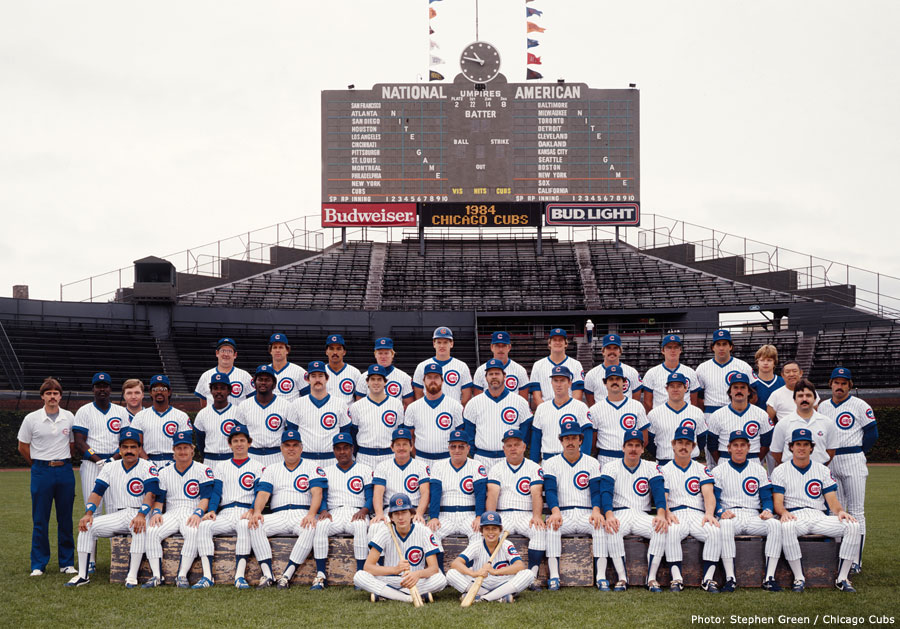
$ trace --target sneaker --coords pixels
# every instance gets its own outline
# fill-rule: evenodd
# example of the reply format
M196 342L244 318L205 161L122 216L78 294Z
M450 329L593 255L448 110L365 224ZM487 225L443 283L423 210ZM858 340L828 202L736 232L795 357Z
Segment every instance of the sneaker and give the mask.
M737 588L736 582L734 578L728 578L725 583L719 591L725 593L729 593L734 592Z
M850 574L859 574L862 572L862 568L860 564L855 563L851 565Z
M30 573L30 577L41 576L44 574L43 570L39 569L35 569Z
M262 577L258 585L257 584L257 589L264 589L272 587L275 583L272 578Z
M177 576L175 580L175 584L177 588L182 589L186 589L190 588L190 584L187 577Z
M626 580L618 580L613 588L613 591L618 592L626 591L627 587L627 583Z
M60 568L60 573L71 575L73 575L78 574L78 573L77 569L73 566L68 566Z
M136 578L133 578L127 577L125 581L125 587L128 589L132 589L137 587L138 586L138 582Z
M90 583L90 578L83 578L77 575L64 584L67 587L79 587Z
M843 592L852 593L856 592L855 588L853 588L851 582L848 580L844 580L842 581L836 581L835 585L837 589Z
M683 581L679 579L680 580L672 580L670 586L670 592L681 592L684 588Z
M647 586L648 591L654 593L661 593L662 590L657 580L651 580L653 581L648 581Z
M156 576L152 577L141 586L143 589L152 588L158 587L162 585L162 579Z
M503 603L513 603L515 600L513 595L512 594L508 594L496 600L496 602Z
M235 579L234 584L235 589L243 590L250 589L250 586L245 577L240 577Z
M319 572L315 578L309 590L324 590L326 586L326 577Z
M599 591L609 592L611 590L610 585L608 580L604 579L600 579L596 581L596 586Z
M289 579L283 576L280 576L276 583L276 588L280 590L286 590L290 588L290 584Z
M96 564L94 561L90 561L92 562L89 562L87 574L90 575L94 574L96 569Z
M529 587L529 590L531 591L538 592L543 590L542 586L535 579Z
M204 576L196 583L190 589L203 589L212 587L215 584L212 580Z
M709 593L718 593L719 591L717 583L714 580L711 579L701 582L701 588L705 591Z
M794 581L791 590L794 592L802 593L805 589L805 581L799 579Z
M549 578L547 582L547 589L551 591L558 591L560 588L559 578Z
M762 585L762 589L767 591L774 592L782 591L782 589L777 583L774 578L770 578L764 581Z

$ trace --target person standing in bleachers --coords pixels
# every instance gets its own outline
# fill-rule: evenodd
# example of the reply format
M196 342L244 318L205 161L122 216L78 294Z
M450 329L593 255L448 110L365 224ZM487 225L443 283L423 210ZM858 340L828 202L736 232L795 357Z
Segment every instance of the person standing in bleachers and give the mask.
M642 384L644 389L644 407L647 412L660 405L665 404L669 396L666 388L669 374L680 373L685 376L687 388L690 393L690 404L698 406L700 384L696 372L691 368L681 363L680 359L683 351L683 340L678 334L668 334L661 339L661 351L664 357L664 362L653 367L645 373Z
M583 401L584 389L584 370L580 362L566 354L568 344L566 331L559 326L550 330L548 342L549 355L537 361L532 368L530 380L530 386L532 397L532 408L536 409L541 403L554 397L551 380L551 376L555 366L566 366L573 376L570 394L576 400Z
M451 351L454 344L453 334L450 328L442 326L435 329L433 333L433 345L435 349L435 356L419 363L414 373L412 385L414 390L415 400L424 397L424 370L426 365L430 363L436 363L442 368L443 380L443 390L446 396L458 400L464 407L471 398L473 386L470 369L464 362L451 356Z
M277 381L276 388L276 394L287 401L292 402L300 397L302 391L307 385L307 372L303 367L295 363L289 362L288 357L291 349L287 336L282 333L274 333L269 337L268 352L272 359L271 365L274 369Z
M504 367L506 388L511 392L520 394L527 399L530 391L530 384L527 371L523 366L509 358L511 346L511 338L508 332L502 331L495 331L491 338L491 351L494 359L500 360ZM483 392L487 387L485 375L486 363L477 368L473 378L473 395L477 395Z
M213 400L209 387L213 374L220 373L228 377L231 386L230 401L232 405L237 406L253 393L252 376L247 372L234 366L237 355L236 343L234 339L223 337L217 342L216 349L217 366L205 372L201 375L195 388L194 394L198 397L206 400L207 405L211 405Z
M404 410L410 405L415 398L413 390L411 377L406 373L393 365L395 354L393 339L386 337L382 337L375 340L374 349L374 354L377 364L384 367L387 380L384 389L388 396L400 399L403 404ZM367 379L369 374L365 373L360 375L357 381L355 397L357 401L365 397L369 394Z
M778 352L775 346L767 344L760 347L755 354L755 361L757 369L755 379L751 379L751 386L755 392L754 404L765 411L767 407L767 401L773 392L785 384L784 378L774 372L778 362Z

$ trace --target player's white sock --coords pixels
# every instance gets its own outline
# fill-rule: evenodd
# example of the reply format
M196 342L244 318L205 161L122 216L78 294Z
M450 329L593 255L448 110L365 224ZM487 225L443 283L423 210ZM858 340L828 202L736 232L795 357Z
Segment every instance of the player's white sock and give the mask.
M212 580L211 562L209 556L204 556L202 554L200 558L204 577Z
M800 559L796 559L794 560L789 560L788 562L793 573L794 580L805 580Z
M78 551L78 568L79 578L87 578L87 573L91 556L90 553Z
M595 557L596 565L596 580L606 579L607 563L607 557Z
M246 555L237 557L235 572L235 579L240 578L245 578L247 559Z
M672 563L670 566L672 578L674 580L682 580L682 575L680 567L677 563Z
M292 578L297 568L297 564L292 561L289 561L287 566L284 571L282 576L288 580Z
M722 557L722 561L726 580L735 578L734 565L734 559ZM768 572L768 566L767 569Z
M559 558L555 557L548 557L547 560L549 575L550 578L559 578Z
M648 581L652 581L657 580L657 574L662 558L661 556L655 555L651 555L650 558L651 558L650 565L648 571Z
M161 557L148 557L148 562L149 562L152 574L154 577L161 578Z
M129 564L128 579L131 580L135 580L137 579L141 563L143 557L143 553L131 553L131 556Z
M765 580L774 579L775 572L779 557L766 557L766 569ZM732 577L733 575L733 566L732 568Z
M617 579L620 581L626 580L626 574L624 562L624 557L620 556L612 556L612 561L617 574Z
M264 560L259 562L259 566L264 577L270 579L274 579L271 567L271 560Z
M532 566L530 569L533 573L535 576L535 578L537 578L539 569L539 566Z
M703 579L704 581L708 580L712 580L714 576L716 567L716 563L712 562L709 562L709 565L706 570Z
M849 559L843 559L840 564L839 573L837 579L838 581L842 581L847 580L849 576L849 572L853 564L853 560Z
M188 562L183 555L179 563L178 577L187 577L187 575L193 562L192 561Z

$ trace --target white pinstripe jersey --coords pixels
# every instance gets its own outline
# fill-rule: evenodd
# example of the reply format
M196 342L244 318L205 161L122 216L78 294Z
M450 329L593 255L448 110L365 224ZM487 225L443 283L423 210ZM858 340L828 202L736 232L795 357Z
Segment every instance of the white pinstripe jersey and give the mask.
M824 497L827 492L837 489L837 484L827 467L812 460L805 469L801 470L791 460L776 467L771 477L774 492L784 494L784 507L790 510L805 507L822 511L826 510L826 502Z
M333 454L333 437L350 424L350 418L347 412L347 406L341 397L328 395L320 401L311 395L301 397L292 403L297 418L298 428L302 440L304 451L309 452Z
M502 394L495 398L487 391L471 399L463 410L463 419L475 425L474 442L475 448L483 450L498 451L502 450L502 434L510 429L517 429L532 417L529 403L522 396L504 390Z
M776 413L776 419L779 421L796 411L796 404L793 398L793 391L787 388L787 386L782 386L771 393L767 401L767 405L772 407ZM820 396L816 392L816 404L820 403Z
M742 430L748 435L750 444L750 453L758 454L760 450L760 436L772 431L772 425L766 412L754 405L748 404L747 409L742 413L737 413L730 404L712 413L707 420L708 431L718 435L718 444L708 443L708 447L711 451L716 446L720 452L727 452L728 441L732 431Z
M811 431L812 439L815 446L811 455L811 459L822 464L826 464L829 458L827 449L834 448L835 433L836 429L830 418L815 411L808 422L795 413L791 414L779 421L773 429L771 447L771 452L778 452L782 454L782 463L793 458L789 445L793 431L799 428L805 428Z
M591 480L601 478L599 460L581 453L579 458L575 463L571 463L562 455L556 456L545 462L543 466L545 484L550 477L555 477L557 484L557 492L560 508L569 507L584 507L590 509L592 506L591 502L590 485Z
M215 478L212 469L200 463L193 461L190 466L183 474L179 473L174 463L160 469L157 480L160 489L166 492L165 511L172 511L176 509L196 509L201 501L200 495L203 488L208 486L211 491Z
M289 469L284 461L264 468L262 475L258 482L258 490L262 490L264 482L272 487L269 503L273 510L289 505L310 506L312 498L310 488L315 487L324 488L326 484L325 471L313 460L301 458L300 462L293 470Z
M98 454L115 454L118 450L118 434L121 427L129 424L127 409L111 403L105 414L92 402L78 409L74 416L73 430L87 435L87 445Z
M691 427L698 436L706 432L707 426L703 410L688 403L679 411L675 411L668 402L654 408L648 413L648 420L650 424L649 432L654 435L657 452L657 459L674 459L674 454L671 442L677 429L683 426ZM692 453L692 458L699 456L699 449L696 445Z
M345 405L349 405L354 402L357 387L357 383L360 377L360 372L357 368L345 363L343 368L337 372L333 371L327 362L325 367L328 377L326 385L326 389L334 398L343 400Z
M160 414L152 407L148 407L139 412L134 418L131 425L134 429L141 431L143 438L143 449L148 455L171 454L173 450L173 437L177 432L193 430L188 417L183 411L170 406L164 413Z
M257 460L248 458L242 464L236 464L233 458L227 461L223 461L217 470L217 479L222 482L222 496L220 502L220 507L234 502L253 505L255 498L256 484L262 476L264 468Z
M483 538L479 537L468 545L463 552L459 555L473 571L477 571L490 561L491 553L488 549ZM495 555L493 564L491 564L494 569L501 569L506 567L517 561L523 561L515 545L507 539Z
M230 454L231 450L228 441L228 436L237 421L237 410L235 406L229 403L225 408L220 411L211 404L207 405L197 413L193 422L195 429L205 432L205 453L224 454Z
M607 396L607 390L603 380L606 375L606 368L602 363L589 371L584 378L584 386L585 392L594 396L596 400ZM642 388L643 384L641 379L636 369L624 363L618 364L622 368L626 381L624 393L629 397Z
M667 506L670 510L676 507L688 507L696 510L705 511L704 498L701 491L701 487L706 484L714 484L714 478L711 472L702 464L692 459L687 468L680 468L673 459L659 468L665 482Z
M358 446L369 448L389 448L391 444L391 438L394 429L402 425L404 413L402 403L399 399L388 396L380 403L375 402L367 396L350 405L348 412L352 425L358 427L356 442Z
M613 509L630 508L638 511L649 512L651 508L651 500L650 481L654 478L661 476L659 468L655 463L642 459L634 470L628 468L622 459L604 465L601 471L601 477L608 477L614 482L613 503Z
M328 492L327 497L328 509L332 510L342 507L349 507L359 510L365 505L365 487L373 484L373 470L367 465L355 461L346 471L342 469L335 463L324 468Z
M412 380L410 376L403 371L391 365L387 370L387 377L384 391L391 397L404 399L413 396ZM367 381L367 372L363 372L357 380L356 385L356 395L362 397L367 396L369 392Z
M622 401L614 403L605 397L597 401L589 410L589 417L597 433L596 447L600 450L621 452L625 432L632 429L643 430L648 427L649 423L643 405L635 399L626 396Z
M448 452L448 441L450 431L462 425L463 421L463 407L458 401L446 395L442 396L433 402L424 397L413 402L407 407L403 424L415 431L415 439L416 449L431 454L440 454Z
M450 506L465 506L474 509L476 504L474 489L474 482L487 479L487 471L485 466L468 457L464 464L458 469L453 466L450 459L445 459L435 462L432 467L430 477L432 483L439 481L442 489L441 500L441 507Z
M568 356L564 360L559 363L555 363L547 356L540 359L533 365L530 377L530 382L534 391L536 386L541 392L543 399L551 399L554 395L551 382L551 373L554 367L559 366L565 366L570 370L573 375L573 380L569 393L570 397L573 389L578 390L583 389L585 373L582 364L577 360Z
M771 485L769 477L765 469L756 461L748 459L743 466L735 466L730 460L716 466L712 471L716 487L721 490L720 502L723 509L746 508L761 511L762 507L759 494L759 490Z
M582 428L587 425L593 427L587 405L581 401L571 398L561 406L557 406L553 397L539 405L535 411L532 427L541 430L542 434L541 445L541 454L545 460L549 454L558 454L562 452L562 447L559 437L562 424L566 422L576 423Z
M831 398L819 405L818 412L831 420L832 436L831 447L837 448L854 447L861 447L863 440L863 428L876 421L873 409L866 401L854 396L850 396L841 403L836 405ZM861 462L865 463L864 454Z
M645 390L649 390L653 392L652 406L655 407L664 404L668 399L668 394L666 388L668 376L673 373L681 373L687 380L687 390L692 393L700 389L699 379L695 371L681 362L675 370L670 370L662 363L648 370L644 375L642 383Z
M488 484L498 484L500 488L497 510L502 511L507 510L532 511L532 498L530 492L532 485L543 485L544 474L542 468L526 457L518 467L513 467L505 460L497 463L488 471Z
M253 441L251 448L280 448L281 441L281 435L285 428L286 423L297 425L298 421L295 406L276 395L267 405L263 406L258 402L256 396L252 396L237 408L235 416L237 421L247 426L248 430Z
M506 389L513 393L519 393L519 391L528 387L530 383L527 371L523 366L513 360L509 360L504 367ZM473 386L480 391L485 391L488 387L485 375L485 363L479 366L472 378Z
M462 389L472 387L472 382L470 369L465 363L458 359L452 357L446 361L441 361L433 357L419 363L414 372L412 383L414 388L424 389L424 367L432 362L442 367L443 384L442 391L447 396L460 401Z
M732 377L737 373L742 373L748 376L751 384L757 379L752 369L745 361L733 357L724 364L720 364L713 359L706 360L697 367L696 371L700 387L704 392L704 402L706 406L713 406L720 407L729 404L728 389Z
M396 534L400 550L403 555L402 559L408 562L411 570L423 570L426 566L426 557L440 552L435 537L425 525L415 523L411 523L411 528L405 537ZM374 548L382 552L385 566L397 566L401 560L391 536L391 531L387 528L393 524L386 526L380 526L375 529L372 539L369 543L369 547Z
M408 495L413 505L418 507L420 498L420 484L430 482L430 467L422 461L412 457L403 467L397 464L394 457L378 464L373 473L373 485L381 485L385 487L384 498L384 505L387 506L391 498L398 493L404 493Z
M227 374L223 374L229 378L231 390L229 397L229 401L236 406L240 405L246 398L254 392L251 375L242 369L235 367ZM212 405L213 401L209 386L213 374L220 373L216 367L208 370L202 374L195 388L195 395L206 400L208 405Z
M292 402L300 397L300 391L308 386L306 370L301 366L295 363L289 362L279 371L275 371L276 380L277 378L275 393L280 397L290 402ZM274 366L270 364L273 368L274 371Z
M95 482L105 487L103 497L106 502L107 513L112 513L119 509L128 508L138 509L142 506L147 480L158 476L158 469L153 463L146 459L138 459L136 464L129 469L126 469L122 460L118 460L103 466Z

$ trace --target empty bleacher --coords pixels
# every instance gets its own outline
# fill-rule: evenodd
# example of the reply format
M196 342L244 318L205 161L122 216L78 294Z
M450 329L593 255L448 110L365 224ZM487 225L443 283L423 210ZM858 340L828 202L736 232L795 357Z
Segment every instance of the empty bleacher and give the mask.
M851 369L855 385L863 387L897 387L900 383L900 325L837 329L827 329L819 332L816 343L815 358L810 376L817 385L822 386L827 383L833 368L837 366L843 366Z

